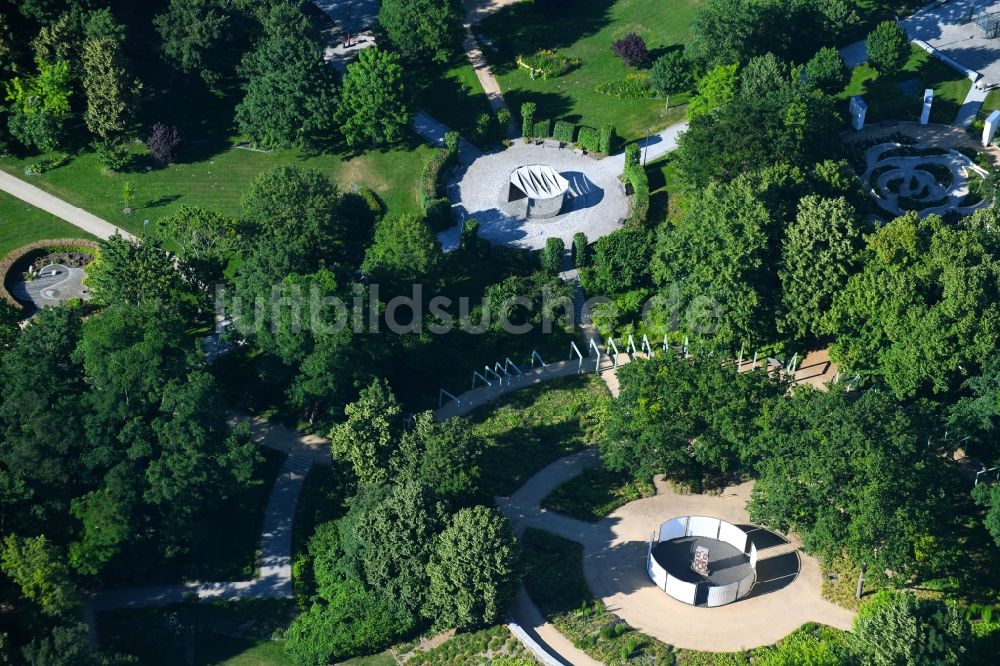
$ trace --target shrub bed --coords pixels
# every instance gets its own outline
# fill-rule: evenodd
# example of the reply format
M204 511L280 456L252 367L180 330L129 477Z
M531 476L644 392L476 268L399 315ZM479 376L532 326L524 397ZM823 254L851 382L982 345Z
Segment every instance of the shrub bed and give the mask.
M573 143L576 128L574 124L563 120L559 120L555 124L553 135L554 138L564 143L569 144Z
M75 251L83 249L94 251L99 247L97 242L84 239L46 239L27 244L8 253L0 262L0 297L16 308L20 309L24 307L6 290L7 277L12 267L22 259L32 253L40 252Z
M596 92L625 100L630 99L643 99L655 97L655 91L652 87L649 74L641 73L630 73L626 78L611 82L595 85Z
M579 66L581 61L577 58L568 58L548 49L542 49L531 55L518 55L516 61L519 67L540 73L543 79L558 77Z
M600 520L616 509L635 500L653 496L655 489L650 481L644 480L635 480L627 474L613 471L602 465L597 467L585 470L582 474L558 486L542 502L543 508L570 516L584 521L595 522Z
M460 138L457 132L448 132L445 137L445 147L439 149L425 166L421 175L420 186L420 202L423 208L428 223L434 231L440 231L448 228L451 224L451 203L445 194L444 175L449 167L457 161Z
M583 149L589 152L599 152L600 138L598 131L594 128L587 126L580 126L577 136L577 144Z

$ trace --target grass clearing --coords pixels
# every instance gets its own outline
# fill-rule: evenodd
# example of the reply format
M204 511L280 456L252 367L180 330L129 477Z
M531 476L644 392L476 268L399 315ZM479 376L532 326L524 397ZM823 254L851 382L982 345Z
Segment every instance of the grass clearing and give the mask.
M649 221L654 224L670 219L676 219L682 215L686 199L675 162L670 154L646 165L646 171L649 179L650 197L650 214Z
M45 239L68 238L79 238L94 239L94 237L79 228L4 192L0 192L0 259L13 250L32 242Z
M283 600L189 603L165 607L136 610L119 610L98 614L98 631L102 646L110 651L133 656L144 666L172 666L185 663L224 666L293 666L294 662L284 655L281 643L271 639L275 632L286 627L291 620L293 604Z
M934 93L930 122L952 124L971 86L971 81L919 47L911 46L911 54L902 71L896 76L890 79L880 77L871 65L864 63L853 69L851 81L840 96L845 101L855 95L861 95L868 105L866 124L887 120L918 120L921 114L923 93L926 88L932 88Z
M486 439L487 445L481 465L486 486L491 494L505 496L517 489L532 475L546 465L595 441L603 426L610 395L599 375L587 374L555 380L519 390L506 396L496 403L480 407L467 417L475 432Z
M408 81L412 89L415 100L415 108L425 112L451 129L458 131L467 139L471 140L477 118L484 113L491 114L492 110L469 60L463 52L456 55L453 60L442 65L433 63L408 65Z
M602 465L597 467L587 469L582 474L558 486L542 502L543 508L570 516L584 521L596 522L605 517L619 507L639 499L653 496L656 488L648 481L633 479L630 475L613 471Z
M668 50L689 41L691 25L700 3L693 0L590 0L574 5L572 10L553 15L529 2L514 4L495 13L477 25L477 32L485 37L484 50L511 110L517 116L522 102L533 101L538 105L537 119L562 119L595 127L613 123L622 137L631 141L644 136L647 127L657 130L683 119L686 112L685 97L673 96L668 110L663 99L621 99L595 92L595 86L620 80L637 70L625 67L612 51L612 42L634 31L644 38L654 60ZM546 79L537 76L533 81L527 70L517 67L517 55L531 55L542 49L549 49L569 58L580 58L580 65L562 76Z
M68 164L27 180L38 187L133 233L140 233L145 219L154 221L175 212L181 205L195 205L233 216L240 214L240 197L259 173L278 166L297 166L316 169L326 174L344 191L356 185L368 187L381 196L392 213L422 213L417 196L420 173L434 150L413 138L408 144L381 151L371 151L356 156L346 153L309 155L293 150L266 153L240 149L230 142L218 150L205 155L201 144L187 144L180 163L155 168L147 158L139 157L133 169L124 173L106 173L97 162L96 155L88 150L75 155ZM0 158L0 169L24 179L24 165L37 160L38 156L22 159L10 156ZM126 181L133 184L136 196L131 215L122 213L121 192ZM145 149L133 143L133 150L138 155Z

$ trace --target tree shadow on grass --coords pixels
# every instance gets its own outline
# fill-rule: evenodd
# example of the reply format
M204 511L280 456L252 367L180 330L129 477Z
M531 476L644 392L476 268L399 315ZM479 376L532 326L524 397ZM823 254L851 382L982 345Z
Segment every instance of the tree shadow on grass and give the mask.
M610 10L615 0L589 0L583 2L574 3L569 11L547 10L534 3L518 3L501 10L478 24L477 31L489 36L495 53L486 54L496 74L504 74L516 68L516 56L520 54L532 54L541 49L557 50L570 47L581 39L597 33L611 22Z

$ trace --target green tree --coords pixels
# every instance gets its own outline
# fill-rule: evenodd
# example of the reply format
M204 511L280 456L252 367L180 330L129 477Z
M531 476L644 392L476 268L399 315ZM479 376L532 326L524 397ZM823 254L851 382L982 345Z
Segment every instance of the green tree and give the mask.
M951 532L954 528L958 479L938 451L928 447L928 436L922 427L927 417L913 406L905 413L888 392L849 393L839 390L824 392L798 387L791 398L768 403L757 420L758 429L751 442L759 453L758 476L748 508L752 521L783 531L792 530L801 535L808 550L824 557L837 557L846 552L853 561L868 566L868 576L881 580L889 570L903 581L954 555Z
M94 303L101 305L124 304L137 305L146 301L165 302L176 302L186 289L168 254L158 244L149 242L141 243L116 235L102 241L93 262L88 266L86 282L92 293Z
M1000 462L1000 381L1000 359L991 355L984 363L981 374L970 378L963 382L961 396L948 408L947 417L948 428L956 433L956 439L964 440L963 446L970 455L992 462Z
M856 268L862 243L855 210L844 198L824 199L814 194L800 200L798 214L786 230L781 252L781 266L778 273L781 283L783 315L778 327L799 337L820 331L823 318L830 309L834 297L846 287L847 281Z
M808 80L827 93L834 94L842 90L849 80L850 74L838 50L831 47L822 47L807 63L805 69Z
M78 606L80 602L80 593L70 578L70 573L59 553L44 536L21 538L13 534L8 534L0 545L0 569L19 586L23 595L40 606L44 613L55 616L65 615Z
M420 59L444 62L456 51L461 39L463 8L461 0L383 0L379 12L379 22L386 32L392 44L409 56Z
M909 38L902 26L895 21L889 20L878 24L872 32L866 37L865 46L869 61L881 76L890 77L900 72L908 60L910 53Z
M854 621L854 643L864 666L945 666L962 664L971 641L970 630L957 608L938 600L917 598L912 592L882 591L862 607Z
M668 300L677 313L686 319L678 324L687 333L711 340L728 351L734 350L745 341L771 340L774 323L773 308L778 292L772 238L775 221L749 180L743 177L730 184L711 183L706 189L693 195L686 206L685 214L674 228L661 230L652 263L653 276L660 287L660 298Z
M449 419L442 422L436 421L430 411L415 416L413 427L405 432L401 438L399 456L396 463L398 469L395 473L398 478L416 479L430 487L438 498L451 501L452 505L465 506L486 498L481 483L480 457L486 443L478 436L460 419Z
M761 52L761 35L766 23L762 10L763 3L740 0L708 0L699 9L691 29L692 39L688 49L689 56L706 70L721 65L728 65L745 62L752 56ZM766 50L774 50L775 44L771 44Z
M348 66L343 79L343 87L340 103L336 110L335 117L348 144L353 147L367 144L377 146L399 141L411 119L403 79L403 69L398 55L374 47L360 52L357 61Z
M1000 338L1000 235L993 211L979 211L956 224L946 223L934 214L922 220L913 212L884 225L868 237L862 271L850 278L845 289L835 296L824 330L838 334L830 354L843 370L878 377L899 397L909 397L923 391L942 392L956 387L964 373L972 373L992 356Z
M72 94L70 69L67 61L59 61L53 64L39 62L37 75L29 78L15 77L6 84L7 100L10 104L8 124L11 135L23 144L43 152L54 150L64 141L66 126L71 116L70 98Z
M687 112L689 120L702 116L708 115L714 111L729 104L736 96L738 80L738 67L734 65L720 65L708 71L697 83L697 95L690 100Z
M367 590L356 580L337 583L326 591L326 600L315 603L295 619L284 635L284 650L296 663L305 666L322 666L383 649L406 631L408 624L397 605L387 597Z
M985 482L976 486L973 492L973 496L977 503L985 508L984 524L987 530L997 544L1000 545L1000 484L987 485Z
M437 538L432 558L428 566L430 581L428 608L436 626L466 628L494 624L501 619L512 601L520 581L520 547L510 523L498 510L480 506L460 510L452 517L448 526Z
M751 58L739 74L740 93L745 96L755 97L767 95L779 90L788 83L789 75L788 65L771 53Z
M674 49L657 59L650 70L650 81L653 87L660 96L664 96L689 91L693 83L693 79L691 66L681 49Z
M83 86L87 101L87 106L84 117L88 130L102 140L107 141L120 138L129 128L136 103L136 98L141 88L137 81L131 79L125 67L118 45L110 38L87 40L83 48Z
M276 167L257 176L240 199L244 218L253 234L273 239L288 247L301 267L297 272L311 272L323 258L335 264L342 256L346 225L340 214L340 197L336 187L325 174L317 170L286 166ZM272 281L282 278L283 274L272 276Z
M155 17L153 22L161 37L163 55L167 61L178 69L188 74L198 74L209 86L217 83L224 74L219 65L225 61L222 56L225 36L231 25L232 16L228 8L230 3L223 0L170 0L170 4L165 12Z
M401 479L393 486L367 486L352 501L348 514L340 520L340 542L344 553L342 569L357 573L350 577L359 579L371 590L376 590L397 601L408 616L416 622L425 608L430 580L427 569L434 547L435 535L443 528L444 507L435 501L429 489L415 481Z
M236 107L235 118L241 133L257 144L268 148L313 147L330 138L335 126L333 120L336 94L333 71L323 59L318 45L306 35L293 33L267 35L244 59L240 67L240 73L246 80L244 97Z
M558 237L551 237L546 239L545 245L540 254L540 262L543 270L546 274L554 276L558 274L561 270L565 251L565 245L563 240Z
M6 301L0 299L0 357L2 357L3 353L14 345L20 331L21 311Z
M592 286L600 294L613 294L642 287L648 286L650 278L649 268L653 250L653 235L649 230L639 227L625 227L597 240L594 246L592 262L593 267Z
M345 408L345 420L333 427L329 435L334 456L351 464L359 481L368 484L378 484L388 480L391 459L397 451L402 428L402 411L385 379L374 381L360 393L358 400Z
M237 220L213 211L186 205L173 214L157 221L153 231L156 237L176 249L176 254L194 278L206 286L221 280L227 263L238 249L240 237Z
M387 216L376 225L374 242L367 250L362 268L376 280L394 285L412 281L424 281L435 275L443 259L440 247L432 231L423 219L404 214Z
M98 652L90 647L90 635L86 624L74 624L66 627L60 626L53 627L47 636L36 639L22 649L22 655L25 666L106 666L109 661Z
M731 364L722 364L708 356L696 356L686 360L665 352L646 362L629 364L619 369L620 397L610 405L606 438L601 442L602 457L610 468L646 478L663 473L674 479L699 482L703 474L733 473L757 459L758 453L749 443L757 430L753 423L754 415L783 394L786 388L785 382L771 380L762 369L738 374Z

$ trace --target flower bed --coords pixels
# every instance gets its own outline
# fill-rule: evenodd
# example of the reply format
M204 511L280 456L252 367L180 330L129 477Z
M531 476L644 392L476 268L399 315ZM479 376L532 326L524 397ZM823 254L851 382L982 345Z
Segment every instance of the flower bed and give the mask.
M539 72L543 79L553 78L563 75L580 65L580 60L576 58L569 58L547 49L542 49L531 55L519 55L516 59L517 65L532 72Z

